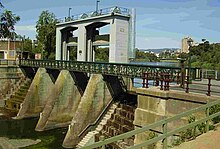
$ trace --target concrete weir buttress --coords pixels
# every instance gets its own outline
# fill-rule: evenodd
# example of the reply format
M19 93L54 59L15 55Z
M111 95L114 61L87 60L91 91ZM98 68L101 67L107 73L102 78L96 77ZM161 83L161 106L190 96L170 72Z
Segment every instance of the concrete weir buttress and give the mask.
M30 117L34 117L39 116L40 112L42 112L46 102L46 98L49 91L54 85L45 68L39 68L31 84L26 96L22 105L18 113L16 118L19 119Z
M62 70L59 75L56 81L54 86L51 88L46 99L47 101L42 113L40 114L40 118L37 125L35 130L37 131L41 131L55 128L60 127L65 127L69 125L70 124L74 114L75 113L80 102L81 96L69 71L65 70Z
M92 123L97 119L99 115L112 98L108 89L103 79L102 75L96 74L92 74L89 81L85 91L82 97L79 105L78 108L75 113L72 120L71 125L69 125L69 128L63 143L63 147L68 148L72 148L78 143L81 138L78 136L83 129L88 125Z

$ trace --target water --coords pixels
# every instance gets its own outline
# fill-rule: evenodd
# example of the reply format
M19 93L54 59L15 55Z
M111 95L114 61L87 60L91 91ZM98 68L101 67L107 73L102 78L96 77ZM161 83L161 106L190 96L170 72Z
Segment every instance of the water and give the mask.
M152 66L166 66L175 67L173 66L178 67L180 64L177 62L129 62L132 64L138 64Z
M25 149L43 148L60 149L62 148L62 143L64 138L67 131L67 128L57 129L41 132L37 132L34 130L38 120L38 118L28 118L30 119L16 120L11 119L3 120L0 119L0 137L6 137L12 139L31 139L35 140L40 139L42 142L36 145L25 147Z
M180 64L176 62L131 62L131 64L138 64L152 66L167 66L174 67L178 67ZM134 87L140 87L144 86L142 84L143 80L139 78L134 78ZM149 80L149 82L148 82L150 86L154 85L154 81L153 80Z

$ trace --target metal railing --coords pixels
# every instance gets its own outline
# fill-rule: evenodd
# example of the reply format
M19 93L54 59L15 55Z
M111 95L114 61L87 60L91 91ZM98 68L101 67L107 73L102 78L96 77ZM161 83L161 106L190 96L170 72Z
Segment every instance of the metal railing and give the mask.
M218 100L207 104L177 115L173 117L164 119L149 125L145 126L141 128L138 128L132 131L119 135L109 138L81 148L82 149L90 149L100 147L105 148L105 146L111 143L122 140L147 131L152 130L157 127L162 127L162 133L155 137L151 139L147 140L142 143L138 144L135 144L135 145L127 148L131 149L135 149L148 146L161 140L164 140L162 141L163 145L163 148L166 149L168 148L168 143L167 138L190 128L195 128L198 124L205 123L205 132L209 132L209 121L214 118L218 116L220 116L220 112L217 112L211 115L210 114L210 108L216 105L220 105L220 100ZM188 117L195 113L200 112L202 111L205 112L205 117L198 120L185 125L172 130L168 131L168 124L175 121L179 120L184 117Z
M204 82L205 79L203 79L203 82L192 82L189 78L189 76L186 76L186 78L187 78L185 82L186 84L186 91L184 92L189 93L190 90L197 91L202 93L206 93L207 96L211 96L211 94L216 93L214 94L219 94L220 96L220 86L219 84L215 84L211 82L214 80L216 80L210 77L207 78L207 82Z
M70 17L61 18L60 17L59 22L63 23L61 22L66 22L80 20L87 18L91 18L93 17L105 15L114 13L119 14L126 16L130 16L131 13L129 9L121 7L115 6L113 7L112 7L101 9L97 11L92 11L79 14L73 15Z
M93 62L75 61L71 61L51 60L26 60L22 59L19 63L19 66L36 67L41 67L53 69L66 69L70 71L76 71L90 73L102 74L109 75L120 76L124 76L132 78L142 78L144 72L150 72L154 73L158 72L163 73L167 73L171 72L173 73L177 73L181 71L181 67L157 66L147 65L137 64L117 63L109 63Z
M93 127L97 126L99 122L100 122L103 117L107 112L114 101L112 98L111 100L107 105L102 111L95 121L94 122L89 124L80 132L78 136L79 138L84 135L85 135L85 133L92 130L93 128Z
M205 79L211 78L216 80L220 80L220 71L218 70L212 70L206 69L202 69L201 75L202 73L202 78Z
M19 64L15 61L17 60L10 60L4 59L0 59L0 65L4 65L9 66L13 65L17 65Z

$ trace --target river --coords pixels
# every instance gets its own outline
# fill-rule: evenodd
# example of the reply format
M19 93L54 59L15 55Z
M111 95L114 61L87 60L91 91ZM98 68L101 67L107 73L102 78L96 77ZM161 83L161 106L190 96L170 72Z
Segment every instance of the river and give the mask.
M35 145L27 147L24 148L27 149L37 149L41 148L56 149L61 149L62 147L62 142L64 139L65 135L67 131L67 128L57 129L41 132L37 132L34 130L36 125L39 118L31 118L20 120L8 119L10 118L4 119L0 118L0 137L5 137L11 139L31 139L35 140L39 139L42 141L41 142ZM1 145L0 148L1 149Z

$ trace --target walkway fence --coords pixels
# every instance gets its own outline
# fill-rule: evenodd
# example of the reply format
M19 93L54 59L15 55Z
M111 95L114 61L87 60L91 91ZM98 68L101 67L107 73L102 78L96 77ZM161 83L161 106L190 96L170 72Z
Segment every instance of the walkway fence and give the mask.
M135 144L135 145L127 148L132 149L137 149L142 147L146 147L150 145L159 141L162 141L163 147L163 149L167 149L169 144L168 143L168 137L169 137L180 134L180 133L185 131L185 132L191 129L192 130L193 138L197 137L196 136L196 129L200 129L196 127L198 127L202 125L204 125L204 132L208 132L211 124L211 120L220 116L220 111L215 112L217 113L213 113L209 112L211 111L210 109L220 104L220 100L218 100L213 102L207 103L207 104L177 115L173 117L167 118L151 124L143 127L142 128L138 128L132 131L106 139L100 141L82 148L80 149L90 149L95 148L102 147L102 149L105 149L109 144L123 140L124 140L135 135L136 135L154 130L158 128L159 127L162 131L163 132L159 133L152 138L143 142L139 144ZM183 125L179 126L176 128L170 129L170 124L171 126L173 122L179 121L182 119L187 118L199 112L205 113L204 114L204 115L201 119L196 119L190 123Z
M149 72L153 74L153 73L160 72L173 74L180 73L181 69L180 67L162 66L142 65L138 64L118 63L114 63L94 62L76 61L72 61L52 60L20 60L19 66L24 67L42 67L52 69L60 69L58 70L66 69L70 71L78 71L88 73L110 75L119 76L123 76L133 78L142 78L144 72Z
M185 90L186 93L193 92L195 92L205 94L208 96L211 96L211 94L220 95L220 84L216 83L216 80L210 77L201 81L195 81L193 80L198 80L199 78L196 79L196 75L200 77L202 75L199 75L195 73L194 75L195 76L190 78L190 76L185 76L184 79L179 75L181 75L180 72L170 73L161 73L157 72L155 73L149 72L145 72L143 73L142 82L140 82L140 80L137 82L133 81L134 86L135 85L139 84L139 88L141 84L142 86L142 88L149 88L149 86L156 86L160 87L160 90L164 90L166 91L175 89L176 90ZM199 73L201 72L196 70L194 71L197 71Z
M220 80L220 71L218 70L212 70L206 69L202 69L202 78L205 79L212 78L213 79Z
M0 65L10 66L13 65L17 65L19 63L16 63L16 60L12 60L0 59Z

